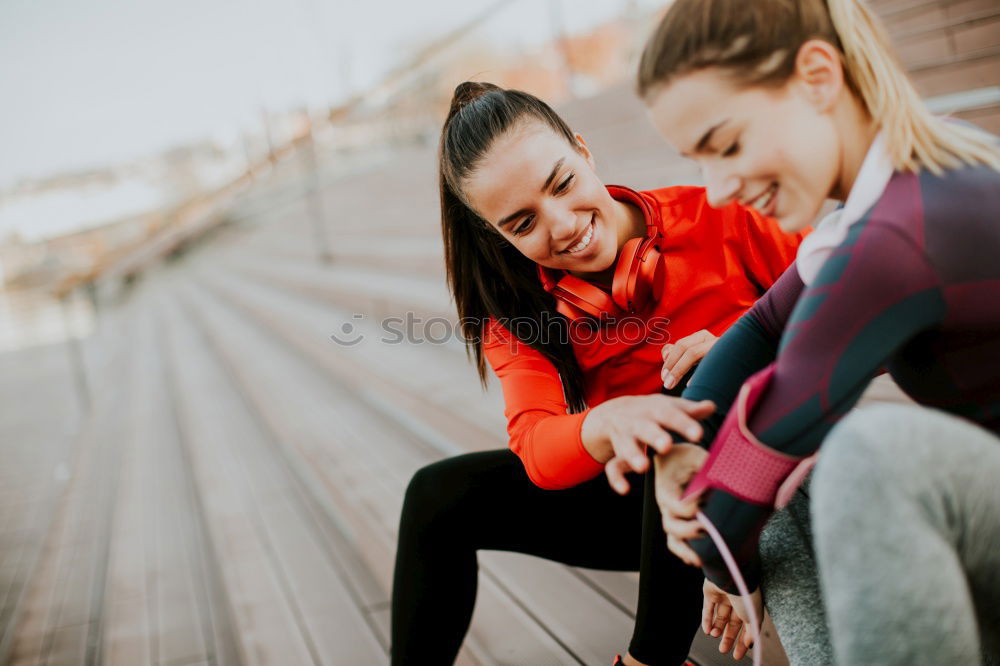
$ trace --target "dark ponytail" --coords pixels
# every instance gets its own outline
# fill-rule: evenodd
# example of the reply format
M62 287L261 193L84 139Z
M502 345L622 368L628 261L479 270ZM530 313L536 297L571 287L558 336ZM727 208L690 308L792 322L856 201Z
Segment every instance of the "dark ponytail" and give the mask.
M448 284L456 304L467 351L475 361L481 381L485 384L487 373L482 344L487 319L492 318L502 322L535 322L529 329L546 333L518 339L541 353L552 362L561 377L568 406L573 413L586 409L582 374L568 339L569 324L562 315L556 313L554 299L542 287L538 279L536 265L515 248L473 210L462 194L461 185L475 170L496 139L527 118L545 124L575 147L577 143L572 131L548 105L532 95L517 90L504 90L490 83L464 82L456 88L442 133L439 155L442 232ZM507 326L516 337L520 326Z

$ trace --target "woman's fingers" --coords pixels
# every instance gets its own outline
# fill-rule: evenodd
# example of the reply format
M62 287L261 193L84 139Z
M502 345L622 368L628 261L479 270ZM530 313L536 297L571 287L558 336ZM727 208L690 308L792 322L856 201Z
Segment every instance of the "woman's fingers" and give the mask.
M644 450L632 433L620 432L616 432L611 435L611 441L613 450L616 457L620 458L626 462L630 470L640 473L644 473L648 468L649 464L649 460Z
M744 624L742 633L735 642L732 655L735 660L741 660L753 646L752 634L746 627Z
M700 536L702 527L697 521L692 519L698 509L696 500L682 500L683 487L701 466L708 453L696 445L686 444L673 445L667 454L654 456L655 476L655 497L663 517L663 526L668 536L667 541L669 549L683 561L693 566L701 566L701 561L697 554L685 541Z
M683 409L677 409L681 406L675 403L670 405L670 408L659 411L655 416L656 420L661 427L678 433L688 441L695 442L699 441L703 433L703 429L697 418L691 415Z
M581 430L581 436L588 451L598 451L593 455L600 460L609 455L611 460L606 465L605 472L612 487L621 494L628 493L629 485L624 476L627 472L645 473L650 467L647 449L651 446L658 455L669 454L675 446L674 439L668 429L679 432L693 439L699 438L703 432L697 419L708 417L716 408L710 400L697 402L660 395L641 396L625 396L603 403L591 411ZM678 507L679 515L686 518L692 516L695 509L694 505L688 507ZM685 483L693 472L688 472Z
M734 649L734 646L740 645L739 638L743 624L738 617L733 616L721 627L718 628L718 633L713 632L713 636L721 636L719 648L720 652L727 653Z
M716 585L706 578L703 583L703 604L702 627L704 633L710 635L717 614L721 605L730 605L729 599L725 592L720 589Z
M747 631L742 637L742 641L746 647L748 649L753 647L754 641L753 636L751 632Z
M666 533L679 539L688 540L696 538L702 535L703 529L700 523L696 520L686 520L663 514L663 527Z
M690 511L688 504L682 501L683 485L676 477L673 470L668 466L670 461L667 456L656 455L654 459L655 485L655 498L664 518L669 517L691 518L697 510L696 504L694 512Z
M695 445L680 444L673 446L667 454L654 456L655 478L655 497L663 515L673 520L693 518L698 510L697 500L691 499L682 499L684 487L701 467L708 455L706 451Z
M701 567L702 565L700 558L697 554L687 543L668 534L667 539L668 549L681 560L690 566Z
M724 630L733 622L734 618L731 605L727 603L718 603L716 613L712 623L710 634L714 637L719 637L723 635ZM726 648L725 652L730 651ZM738 618L735 618L738 622Z
M718 604L716 600L706 593L703 598L702 625L702 629L705 634L710 634L714 621Z
M690 441L699 441L703 433L702 427L698 420L706 418L715 411L715 404L708 400L696 401L662 395L652 396L658 400L657 408L650 413L650 418L655 420L662 427L675 432Z
M678 358L668 373L674 378L680 378L685 376L708 352L714 343L714 340L700 343L690 347ZM673 388L673 385L665 388ZM676 379L673 384L676 385Z
M677 492L664 503L667 508L667 512L671 519L687 523L695 521L699 506L697 499L683 499L683 486L694 476L694 472L684 479L682 483L676 483Z
M665 454L669 449L672 442L671 436L656 423L652 421L641 421L634 424L635 434L638 439L644 443L650 446L659 454Z
M614 456L605 466L605 473L612 488L616 492L621 495L627 495L630 489L630 485L625 475L631 469L628 463L624 460Z
M748 630L744 630L741 641L744 647L744 649L741 655L746 653L754 647L754 641L752 633Z
M716 405L711 400L692 401L681 398L682 402L681 404L687 413L694 418L699 420L706 418L716 411Z
M716 337L706 330L702 330L663 346L661 353L663 360L663 367L661 374L665 388L672 389L677 383L708 351L717 339Z
M734 658L738 659L742 658L753 645L753 634L749 628L750 622L748 609L743 598L737 595L727 595L730 603L734 609L734 614L738 616L744 626L744 630L742 635L735 645L733 652ZM759 589L750 594L750 602L752 603L759 622L763 616L763 607L761 593Z
M611 435L612 447L615 455L628 461L632 470L642 474L650 467L645 446L651 446L657 453L664 454L669 450L673 440L669 433L663 427L664 423L673 424L677 427L686 427L688 431L684 435L701 435L701 427L698 422L679 409L672 409L666 418L653 418L653 413L644 418L641 416L626 424L621 424Z
M703 586L703 593L705 601L703 608L702 628L705 633L716 638L722 637L720 644L720 650L727 653L732 647L734 639L739 632L741 621L733 612L733 607L726 593L706 579Z
M754 641L753 634L747 627L743 633L740 640L737 643L737 650L742 647L740 651L740 658L747 653L748 650L754 647ZM763 613L763 608L757 609L758 617L761 617ZM745 623L745 626L750 626Z

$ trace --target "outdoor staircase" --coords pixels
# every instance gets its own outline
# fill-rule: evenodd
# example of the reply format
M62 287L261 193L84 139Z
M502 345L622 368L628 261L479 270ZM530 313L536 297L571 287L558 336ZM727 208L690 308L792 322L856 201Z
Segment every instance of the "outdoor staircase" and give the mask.
M0 439L4 445L0 493L0 662L13 666L99 664L141 666L376 664L388 661L390 584L402 494L415 469L446 456L507 446L502 400L495 382L484 392L459 340L446 336L457 318L443 281L434 147L410 147L349 177L319 180L331 263L321 262L303 164L289 159L240 197L212 240L146 273L116 301L100 308L97 332L82 345L90 404L80 400L66 346L56 344L0 355ZM459 664L606 664L626 647L633 620L637 575L582 570L514 553L482 553L479 597ZM1000 7L995 0L878 0L872 5L883 16L921 92L996 133L1000 130L1000 50ZM572 102L561 111L587 139L604 180L644 188L697 180L694 167L674 159L647 122L627 83L591 99ZM733 663L716 652L715 642L700 635L693 652L703 665ZM764 663L775 666L786 663L769 627Z

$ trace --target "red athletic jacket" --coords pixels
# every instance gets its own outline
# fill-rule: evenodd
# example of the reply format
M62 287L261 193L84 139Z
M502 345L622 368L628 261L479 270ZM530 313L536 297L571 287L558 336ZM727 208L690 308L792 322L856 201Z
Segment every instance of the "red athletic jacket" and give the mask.
M705 328L718 337L763 294L793 260L803 235L784 235L774 222L734 203L720 210L709 207L702 187L678 186L640 193L660 209L668 278L663 298L644 316L647 329L639 332L635 319L604 331L600 339L571 341L583 374L587 404L590 408L617 396L657 393L661 387L662 346ZM581 427L587 411L568 415L561 382L555 367L541 353L517 341L495 320L484 334L484 354L502 384L511 449L522 459L530 479L540 487L551 489L569 488L599 475L604 466L589 455L581 442Z

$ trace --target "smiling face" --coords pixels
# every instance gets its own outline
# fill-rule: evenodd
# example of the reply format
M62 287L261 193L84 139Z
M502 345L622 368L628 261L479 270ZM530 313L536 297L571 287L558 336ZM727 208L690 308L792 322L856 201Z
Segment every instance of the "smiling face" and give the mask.
M612 198L596 174L592 156L583 144L574 146L546 125L530 120L519 123L513 130L498 137L474 171L462 184L462 191L474 210L525 256L542 266L582 274L599 273L612 267L620 249L629 238L643 234L645 227L638 211Z
M785 232L796 232L811 224L826 198L838 194L843 158L835 112L831 114L826 90L817 90L795 76L779 88L738 87L718 69L708 68L684 75L653 91L648 100L653 122L669 143L683 155L694 159L701 167L710 204L718 208L736 200L776 219Z

